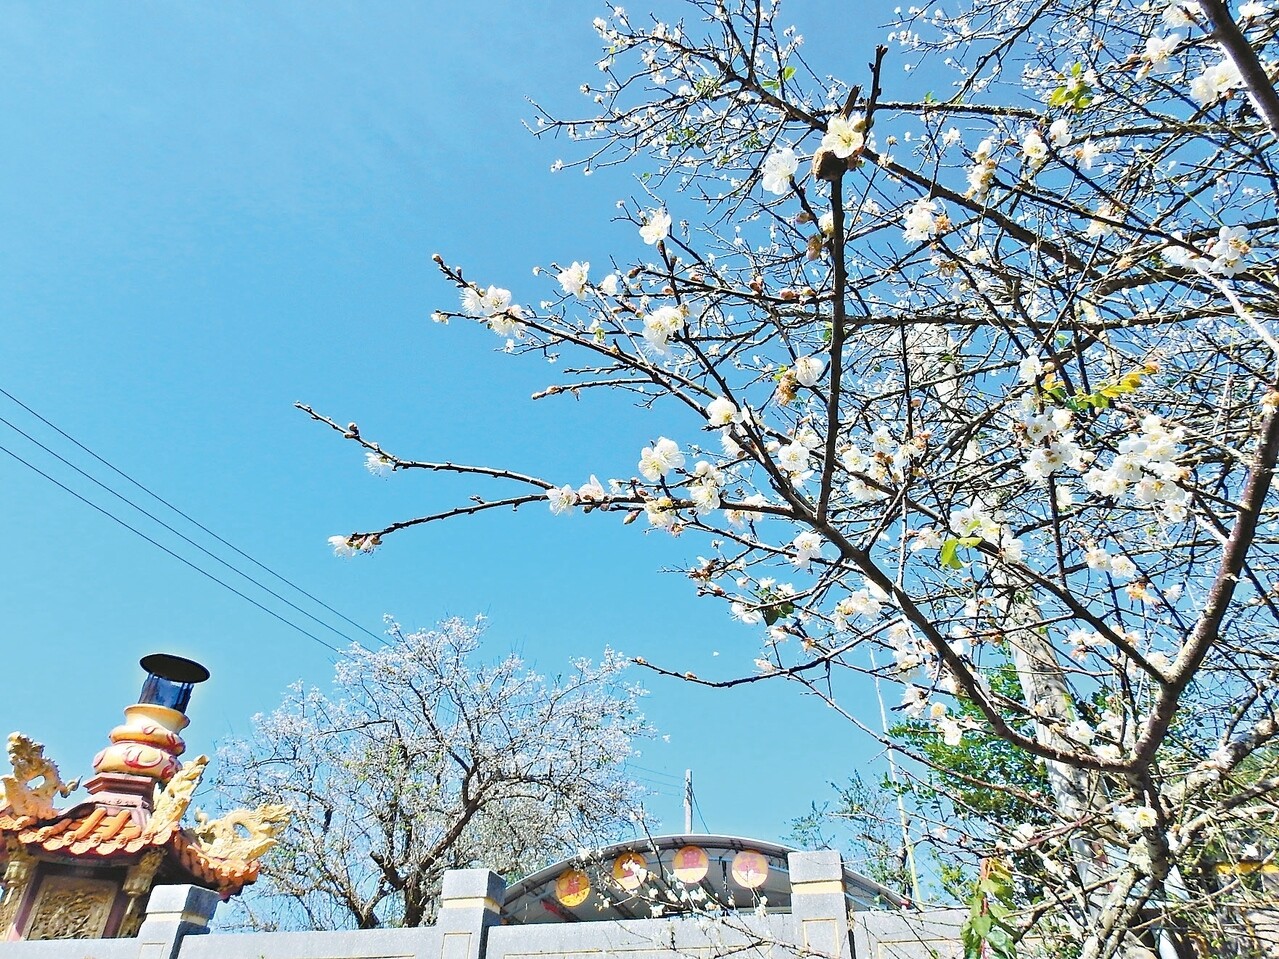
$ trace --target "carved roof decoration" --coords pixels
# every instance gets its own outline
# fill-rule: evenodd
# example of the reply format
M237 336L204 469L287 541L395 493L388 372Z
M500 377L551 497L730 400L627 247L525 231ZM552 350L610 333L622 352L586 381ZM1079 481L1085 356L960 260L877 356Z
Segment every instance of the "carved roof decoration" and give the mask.
M183 881L192 882L230 897L259 876L259 857L275 844L275 838L287 825L289 810L281 806L265 806L258 810L237 810L216 821L197 811L195 824L183 828L182 821L208 760L202 756L184 765L163 788L142 777L117 775L106 785L119 788L118 780L135 780L123 784L139 791L129 797L129 789L103 788L93 799L59 812L47 800L32 802L24 794L16 804L7 790L0 797L0 851L7 840L18 844L30 855L55 861L131 865L141 860L150 850L162 850L165 856L160 871ZM54 772L44 785L56 783L55 792L64 788ZM34 755L42 759L42 747L23 738L24 742L36 747ZM33 754L24 744L24 757ZM14 777L4 777L6 787Z

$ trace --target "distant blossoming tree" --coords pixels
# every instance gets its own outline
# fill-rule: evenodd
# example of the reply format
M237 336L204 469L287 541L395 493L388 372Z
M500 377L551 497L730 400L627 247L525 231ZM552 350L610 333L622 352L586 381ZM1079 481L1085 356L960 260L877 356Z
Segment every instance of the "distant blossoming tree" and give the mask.
M264 863L264 873L247 898L252 924L323 929L421 925L432 922L444 870L482 866L510 875L522 875L574 851L630 835L641 820L642 789L625 772L634 739L648 732L636 701L641 691L620 681L626 661L609 652L598 666L577 660L564 675L549 681L512 655L490 663L479 662L480 625L452 619L431 630L405 634L394 628L390 645L372 652L352 647L338 662L333 695L296 685L275 712L255 717L252 736L222 746L219 791L236 803L287 802L293 809L293 823Z
M1279 233L1275 11L1262 0L971 0L965 6L926 2L901 13L867 68L840 79L805 59L800 35L781 21L776 2L694 0L686 22L629 17L620 9L594 23L605 47L590 117L541 116L541 132L567 135L584 151L576 166L632 165L647 195L622 207L639 236L609 270L549 264L544 299L528 303L436 257L462 301L434 318L467 317L492 329L512 353L564 358L568 372L543 394L629 391L653 423L634 475L555 477L401 456L315 412L389 470L451 471L476 478L474 502L332 540L339 552L370 551L393 531L446 518L529 506L621 517L696 539L687 572L701 593L719 599L764 641L754 667L730 682L790 677L872 726L838 698L840 670L872 672L900 684L904 719L927 722L946 745L997 739L1043 764L1052 795L1020 795L1044 814L1031 824L994 820L966 841L993 857L968 930L970 948L1009 956L1022 936L1072 943L1088 959L1153 947L1185 953L1229 922L1218 902L1240 885L1199 868L1203 850L1273 805L1279 774L1273 758L1241 783L1236 771L1279 731L1279 543L1273 473L1279 446L1279 381L1275 249ZM1008 864L1034 862L1035 896L1010 912ZM1008 696L990 678L1011 668L1020 690ZM913 72L890 84L884 65L905 63Z

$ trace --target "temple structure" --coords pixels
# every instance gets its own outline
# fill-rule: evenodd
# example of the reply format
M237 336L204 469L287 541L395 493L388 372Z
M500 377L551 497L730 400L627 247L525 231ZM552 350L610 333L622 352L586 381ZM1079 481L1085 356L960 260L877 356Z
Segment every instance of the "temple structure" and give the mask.
M189 723L185 713L193 687L210 675L201 665L175 656L153 655L141 660L147 675L139 702L125 709L125 722L109 733L110 744L93 759L94 774L82 784L89 798L59 810L55 801L70 797L79 784L62 782L58 767L44 756L43 746L19 732L8 737L8 755L14 772L0 778L0 867L3 871L3 898L0 902L0 941L131 937L137 934L151 891L158 885L188 884L214 891L224 900L257 878L259 857L272 846L289 818L285 806L268 806L255 811L239 810L212 822L197 811L194 822L184 825L184 817L208 760L203 755L183 765L178 758L186 749L180 733Z

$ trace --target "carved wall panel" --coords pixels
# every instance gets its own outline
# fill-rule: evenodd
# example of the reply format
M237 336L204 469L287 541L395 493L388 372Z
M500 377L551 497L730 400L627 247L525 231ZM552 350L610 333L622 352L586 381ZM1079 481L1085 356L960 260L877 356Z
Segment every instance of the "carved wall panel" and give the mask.
M21 899L21 892L7 890L0 888L0 910L0 942L5 941L16 916L19 903Z
M25 936L29 940L101 938L104 934L119 887L118 883L106 880L54 875L45 877L41 883Z

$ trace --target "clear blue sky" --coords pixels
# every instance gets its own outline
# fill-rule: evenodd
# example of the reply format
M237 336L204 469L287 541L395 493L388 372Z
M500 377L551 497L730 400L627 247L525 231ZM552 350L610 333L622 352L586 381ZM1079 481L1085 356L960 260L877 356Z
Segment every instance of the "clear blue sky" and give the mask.
M590 475L631 475L641 445L692 427L607 404L526 399L554 378L550 367L493 353L500 341L478 329L430 324L430 310L456 301L429 261L435 251L527 301L540 297L531 266L637 252L632 229L608 221L631 186L625 175L550 175L548 166L572 146L535 141L520 124L533 115L526 96L575 112L587 108L577 86L598 76L591 1L513 3L0 3L0 316L5 390L253 556L375 632L385 612L414 627L451 615L489 615L494 656L514 646L546 672L607 645L709 676L750 669L759 638L663 568L696 545L580 515L559 520L540 510L398 534L372 559L336 560L324 539L463 500L466 489L414 475L377 479L365 472L359 451L290 407L303 399L405 455L513 464L579 485ZM19 728L46 743L67 776L82 774L140 685L139 655L162 649L200 658L214 674L193 700L192 752L246 729L251 714L271 708L290 681L327 682L328 650L216 586L0 452L7 548L0 555L4 664L0 669L0 733ZM700 807L711 830L778 838L793 818L876 752L873 746L796 688L773 684L720 694L637 674L652 690L647 713L671 740L646 747L641 774L667 787L652 807L671 831L682 827L676 779L693 766ZM0 444L330 642L342 641L234 577L0 424ZM840 3L793 4L793 17L832 70L854 72L870 58L873 31L829 30ZM106 481L111 475L0 395L0 415ZM873 726L878 712L868 699L860 709Z

